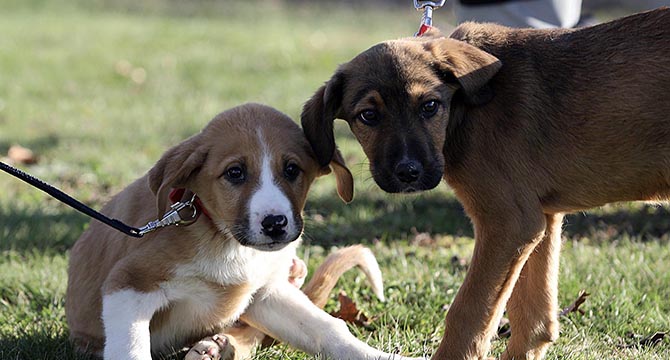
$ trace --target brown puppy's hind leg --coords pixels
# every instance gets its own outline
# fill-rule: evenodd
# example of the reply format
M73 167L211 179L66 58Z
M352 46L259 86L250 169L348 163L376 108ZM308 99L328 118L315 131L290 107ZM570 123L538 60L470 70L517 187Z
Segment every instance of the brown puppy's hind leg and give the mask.
M515 286L507 306L512 332L511 338L505 351L501 356L501 360L541 359L551 343L558 338L558 305L557 301L558 285L559 259L561 244L561 229L563 214L546 215L547 223L545 235L540 244L534 249L526 263Z

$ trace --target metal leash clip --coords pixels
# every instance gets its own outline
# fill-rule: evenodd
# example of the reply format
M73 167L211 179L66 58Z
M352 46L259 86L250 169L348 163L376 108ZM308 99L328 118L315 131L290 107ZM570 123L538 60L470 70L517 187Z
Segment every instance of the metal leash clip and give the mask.
M426 28L432 27L433 10L436 10L443 6L446 0L434 1L428 1L414 0L414 7L419 11L423 11L423 15L421 21L421 25L419 31L414 35L417 36L422 35Z
M161 228L174 225L177 226L186 226L190 225L196 221L199 215L197 207L195 205L196 195L194 194L192 198L185 202L177 202L171 205L171 209L159 220L150 221L147 225L139 228L139 234L143 235ZM183 218L180 213L187 209L190 211L190 215Z

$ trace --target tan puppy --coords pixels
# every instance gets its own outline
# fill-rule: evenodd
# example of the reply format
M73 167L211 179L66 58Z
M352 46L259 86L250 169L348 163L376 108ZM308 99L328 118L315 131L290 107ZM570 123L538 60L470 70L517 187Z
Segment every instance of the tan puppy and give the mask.
M543 357L549 344L558 337L557 304L557 282L562 214L615 202L638 200L667 200L670 194L670 9L664 8L588 28L572 30L519 30L488 24L467 23L457 28L449 39L436 34L380 43L340 67L330 81L305 105L302 117L303 128L322 165L328 164L335 152L332 127L333 118L346 119L371 162L371 172L380 187L389 192L412 192L434 188L443 177L453 189L474 224L476 243L468 274L447 314L445 335L433 359L469 359L486 357L491 338L506 305L513 333L502 359L534 359Z
M201 132L167 151L148 174L137 180L113 198L102 210L106 215L143 224L167 211L170 189L187 189L184 198L197 194L203 215L191 226L163 228L140 239L128 237L94 221L71 250L66 312L72 340L78 348L103 355L105 359L150 359L152 354L176 349L210 335L228 333L244 355L247 346L258 341L258 332L232 327L238 319L261 331L307 352L339 359L387 359L393 356L369 347L351 334L344 323L323 312L287 279L303 275L290 273L303 223L301 214L309 187L314 179L333 170L338 180L338 192L345 201L350 201L353 194L353 179L339 157L325 166L319 166L301 130L291 119L271 108L254 103L231 109L218 115Z

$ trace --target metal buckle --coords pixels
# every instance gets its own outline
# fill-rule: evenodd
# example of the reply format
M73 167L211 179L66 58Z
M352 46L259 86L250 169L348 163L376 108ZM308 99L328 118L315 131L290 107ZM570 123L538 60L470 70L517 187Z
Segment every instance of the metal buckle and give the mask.
M447 0L435 1L427 1L413 0L414 4L414 7L419 11L425 8L426 7L430 7L434 10L439 8L443 6L446 1Z
M152 232L160 228L174 225L177 226L187 226L193 224L197 219L199 215L198 209L195 205L196 195L194 194L192 198L185 202L177 202L171 205L171 209L159 220L151 221L139 229L139 234L144 235L147 233ZM187 209L190 211L190 215L183 218L181 212Z

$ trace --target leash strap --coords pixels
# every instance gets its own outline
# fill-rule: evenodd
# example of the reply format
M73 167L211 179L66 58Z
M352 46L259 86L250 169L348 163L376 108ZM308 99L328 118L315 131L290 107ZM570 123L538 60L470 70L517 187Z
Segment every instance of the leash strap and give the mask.
M141 228L137 228L129 226L119 220L110 218L91 208L49 184L3 162L0 162L0 169L41 190L58 200L71 207L125 234L133 237L140 238L148 233L167 226L186 226L191 224L196 221L200 213L197 203L198 199L195 194L189 201L183 202L178 201L171 205L171 209L159 220L151 221ZM185 210L189 211L189 215L183 218L181 214Z
M446 1L447 0L429 1L413 0L415 9L419 11L423 11L423 15L421 21L420 27L415 35L416 37L421 36L425 33L432 28L432 24L433 10L436 10L443 6Z
M131 227L116 219L110 218L96 211L58 189L20 170L0 161L0 169L41 190L60 201L73 208L99 221L104 223L125 234L138 238L143 236L137 228Z

